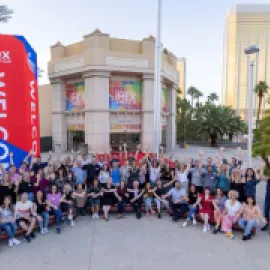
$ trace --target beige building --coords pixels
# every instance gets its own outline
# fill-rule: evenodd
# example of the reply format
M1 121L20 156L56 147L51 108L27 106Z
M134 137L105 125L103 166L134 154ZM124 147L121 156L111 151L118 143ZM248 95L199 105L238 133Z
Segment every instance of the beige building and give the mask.
M127 143L129 149L135 148L137 143L141 143L143 150L153 151L154 143L154 77L155 39L151 36L140 41L128 40L113 38L97 29L91 34L84 36L83 40L71 45L65 46L59 42L51 47L51 60L48 65L48 74L51 86L40 86L41 136L52 134L53 149L62 151L78 148L80 144L86 143L90 152L100 152L107 151L111 148L117 148L120 143ZM160 118L162 122L162 139L168 150L174 149L176 141L176 90L179 84L179 73L177 69L177 59L172 53L162 54L162 108ZM51 96L51 106L49 100L48 96Z
M179 73L179 87L181 91L181 98L184 98L186 95L186 59L183 57L179 58L178 57L177 65L177 69Z
M229 11L226 19L224 35L223 83L222 94L222 104L231 106L237 110L242 117L242 118L247 119L247 110L249 103L247 92L248 78L248 68L251 58L255 57L254 87L260 81L266 81L270 86L270 5L239 5ZM260 48L260 53L256 56L245 56L244 49L252 45L258 45ZM254 93L254 112L256 111L258 104L258 99ZM267 106L267 97L265 97L262 107L263 112Z

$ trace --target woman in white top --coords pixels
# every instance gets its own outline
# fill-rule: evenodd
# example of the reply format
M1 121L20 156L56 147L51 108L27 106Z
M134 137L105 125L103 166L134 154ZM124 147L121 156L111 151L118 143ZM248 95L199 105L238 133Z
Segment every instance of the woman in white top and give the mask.
M160 167L158 162L155 158L152 162L151 164L149 161L150 173L150 180L152 184L155 183L156 183L157 179L161 178L160 177Z
M98 178L99 178L101 186L104 187L106 186L106 183L107 181L110 176L110 172L108 166L105 164L102 169L101 171L100 169L100 173Z
M176 180L177 180L181 183L181 187L185 188L186 192L188 189L188 177L187 177L189 169L190 169L189 163L188 161L187 166L186 168L185 165L181 163L179 167L180 168L175 168L175 176Z
M226 235L232 239L234 238L234 235L232 233L232 225L238 221L240 211L241 207L241 203L237 200L238 196L238 192L234 190L230 190L228 194L228 198L225 203L225 206L223 214L222 225L222 231L224 231Z

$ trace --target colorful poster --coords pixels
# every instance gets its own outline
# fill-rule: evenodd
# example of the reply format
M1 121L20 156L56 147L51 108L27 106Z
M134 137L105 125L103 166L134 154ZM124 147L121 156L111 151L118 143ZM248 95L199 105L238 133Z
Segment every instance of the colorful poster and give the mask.
M109 92L109 106L110 110L119 111L123 111L127 110L138 111L142 109L142 86L141 82L133 81L110 81Z
M162 88L161 95L161 108L162 112L167 112L167 102L168 92L166 88Z
M84 98L85 94L85 87L84 82L80 82L76 83L68 84L66 86L66 110L69 111L77 111L85 109L85 102Z
M0 163L7 169L10 165L10 160L9 155L13 151L13 159L18 168L25 157L30 150L36 155L40 155L40 133L39 112L37 74L37 54L28 42L23 36L4 35L0 35Z

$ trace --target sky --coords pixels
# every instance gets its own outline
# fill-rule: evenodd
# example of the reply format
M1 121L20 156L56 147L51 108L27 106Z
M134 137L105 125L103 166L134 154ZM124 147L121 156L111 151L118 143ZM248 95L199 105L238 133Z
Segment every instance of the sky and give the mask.
M50 59L50 46L59 41L66 45L82 40L84 35L91 33L94 29L98 28L103 32L108 33L113 37L128 39L140 40L151 35L156 35L157 6L157 0L28 0L2 0L0 4L5 4L14 11L13 18L6 24L0 24L0 33L24 35L37 52L39 68L45 70L39 84L48 83L47 72L47 63ZM223 32L227 11L237 4L249 4L270 3L270 0L191 0L187 1L177 0L163 0L162 35L162 42L164 46L178 57L185 57L187 62L187 87L193 85L203 92L205 97L210 93L214 92L221 96L222 78L223 40Z

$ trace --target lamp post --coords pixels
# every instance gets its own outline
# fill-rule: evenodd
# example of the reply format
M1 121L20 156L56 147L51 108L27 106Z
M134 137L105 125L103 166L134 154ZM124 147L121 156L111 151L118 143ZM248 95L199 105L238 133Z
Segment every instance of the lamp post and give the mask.
M161 141L161 55L162 51L161 36L161 29L162 7L162 0L158 0L157 22L157 31L156 42L155 63L155 78L154 111L154 128L155 132L154 149L155 155L156 153L158 157L159 152L159 148Z
M13 14L13 11L6 6L4 5L0 5L0 22L4 22L5 23L10 19L12 14Z
M248 98L249 96L249 105L248 124L248 165L251 169L252 165L252 153L253 133L253 87L253 78L254 70L255 60L251 60L251 61L249 64L249 89L248 94L249 92ZM258 46L254 45L245 49L245 53L246 55L250 55L259 53L260 50Z

